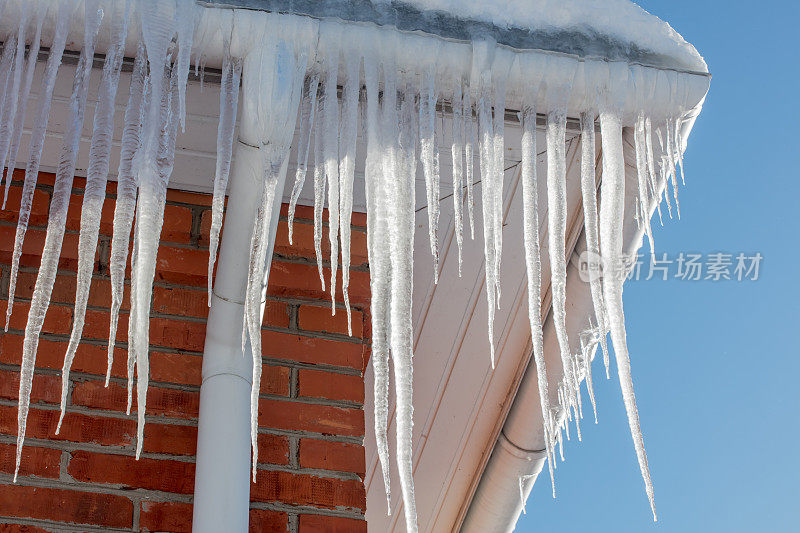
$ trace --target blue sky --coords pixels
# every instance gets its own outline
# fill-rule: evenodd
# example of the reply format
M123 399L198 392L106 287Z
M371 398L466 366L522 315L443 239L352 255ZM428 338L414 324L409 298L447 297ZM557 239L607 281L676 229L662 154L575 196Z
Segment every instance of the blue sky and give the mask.
M800 135L792 135L800 126L800 66L795 53L800 6L792 2L733 2L717 0L642 0L639 5L668 22L703 54L713 75L709 97L692 133L686 156L686 187L679 188L682 221L668 221L654 232L658 253L760 253L764 256L758 281L739 282L641 281L626 284L624 302L636 394L654 483L660 522L653 524L636 461L616 376L606 382L600 358L595 360L594 372L600 424L583 421L583 443L569 442L556 474L558 498L553 501L546 467L536 484L516 531L603 532L777 532L800 531L797 479L800 472L800 433L797 410L800 405L800 354L798 350L800 306L797 218L800 208Z

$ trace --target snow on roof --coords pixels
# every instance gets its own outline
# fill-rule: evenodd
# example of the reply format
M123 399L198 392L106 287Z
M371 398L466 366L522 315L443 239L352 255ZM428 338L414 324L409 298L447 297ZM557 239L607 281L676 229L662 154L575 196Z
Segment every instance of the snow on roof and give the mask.
M675 67L708 73L706 63L694 47L690 44L668 24L629 0L507 0L502 2L478 0L403 0L404 3L423 11L438 11L452 14L459 18L479 20L491 23L502 28L520 28L543 33L557 34L566 31L581 33L596 39L613 41L629 48L636 48L675 60ZM387 0L372 0L375 5L389 5ZM391 2L396 5L402 2Z

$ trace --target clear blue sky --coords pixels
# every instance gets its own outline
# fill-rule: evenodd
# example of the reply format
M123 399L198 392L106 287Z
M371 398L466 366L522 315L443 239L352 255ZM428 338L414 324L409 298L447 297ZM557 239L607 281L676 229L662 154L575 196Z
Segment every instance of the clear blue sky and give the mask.
M681 252L760 252L764 256L760 278L757 282L642 281L626 284L624 298L635 389L654 483L659 522L653 525L628 429L617 379L605 380L600 358L595 360L594 370L600 425L584 419L582 443L569 442L556 474L558 498L553 501L546 467L536 484L516 531L603 532L800 532L800 497L797 486L800 475L800 435L798 411L800 404L800 260L797 219L800 211L800 135L794 134L800 126L800 64L796 54L800 6L787 0L755 3L717 0L641 0L640 5L669 23L703 54L713 75L709 97L692 133L686 157L686 187L680 189L682 221L670 221L655 230L656 251L675 255Z

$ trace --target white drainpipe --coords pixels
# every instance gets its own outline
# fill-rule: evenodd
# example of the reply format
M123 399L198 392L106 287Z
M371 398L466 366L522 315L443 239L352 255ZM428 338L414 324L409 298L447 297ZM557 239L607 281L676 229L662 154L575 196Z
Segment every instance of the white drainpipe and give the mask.
M230 180L230 189L207 327L202 368L193 515L193 533L248 532L250 492L250 397L252 378L252 360L248 341L246 353L242 353L242 336L244 301L253 227L260 198L263 179L263 159L257 147L257 136L253 133L254 117L242 116ZM262 317L269 271L285 179L285 167L278 186L272 217L265 278L262 293Z

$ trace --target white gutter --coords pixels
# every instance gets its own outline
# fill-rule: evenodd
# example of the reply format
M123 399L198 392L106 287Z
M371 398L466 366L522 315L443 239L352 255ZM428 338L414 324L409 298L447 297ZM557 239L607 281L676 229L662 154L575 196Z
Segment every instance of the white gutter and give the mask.
M193 533L248 532L250 493L250 400L252 377L252 358L248 341L246 353L242 353L242 336L244 304L253 225L260 201L263 178L263 159L254 130L254 117L243 114L232 167L228 205L236 207L227 210L223 231L207 327L202 368L193 515ZM262 292L262 317L268 278L282 196L276 193L270 228L269 247L266 256L266 270ZM278 190L283 191L286 171L279 177Z
M506 420L494 446L471 501L460 529L461 533L491 533L512 532L545 460L545 443L535 364L529 364L519 386ZM582 280L578 271L580 253L586 250L585 238L582 234L568 262L566 291L567 313L567 328L572 354L580 351L580 334L587 329L589 318L596 324L588 283ZM626 254L636 254L643 242L644 228L639 226L632 217L638 197L629 191L638 191L633 140L630 131L626 129L623 136L626 172L626 190L625 219L623 234ZM548 316L544 324L544 348L551 405L559 405L555 392L562 378L562 369L552 313L547 309ZM684 120L682 127L682 140L686 141L703 104L702 100ZM661 182L661 189L666 188L666 182ZM655 204L649 214L653 215Z

